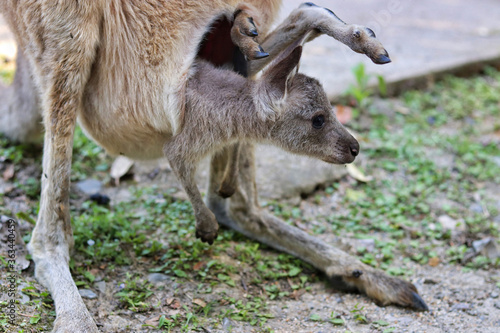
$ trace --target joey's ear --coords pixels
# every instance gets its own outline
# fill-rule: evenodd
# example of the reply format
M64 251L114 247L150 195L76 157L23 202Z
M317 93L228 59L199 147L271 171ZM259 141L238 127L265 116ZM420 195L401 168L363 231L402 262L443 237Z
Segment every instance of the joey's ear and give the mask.
M262 78L275 97L282 98L284 97L289 86L298 70L298 67L302 52L302 46L299 45L290 52L281 57L264 73Z

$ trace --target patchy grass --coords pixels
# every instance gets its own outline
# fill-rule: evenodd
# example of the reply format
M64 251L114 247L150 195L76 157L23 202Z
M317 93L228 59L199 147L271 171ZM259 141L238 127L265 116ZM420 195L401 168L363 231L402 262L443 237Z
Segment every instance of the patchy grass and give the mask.
M373 239L373 248L362 246L352 249L364 262L394 275L410 276L414 265L460 265L464 270L498 268L500 261L471 255L471 242L488 237L499 238L498 189L500 185L500 73L489 68L484 75L469 79L449 77L427 91L412 91L395 100L364 100L364 110L352 126L357 133L366 162L359 166L376 180L364 184L346 178L296 205L268 201L266 208L285 220L326 238L338 235L344 238ZM193 212L189 203L178 199L154 186L130 188L132 195L129 201L102 207L73 194L71 208L76 252L71 262L72 273L79 288L95 289L95 282L104 281L111 285L113 302L109 311L148 316L160 313L159 318L143 327L160 331L200 331L207 326L221 328L225 317L254 325L256 331L272 331L267 324L274 316L269 310L268 301L294 299L308 291L312 282L320 280L312 267L291 256L278 253L228 230L222 230L216 243L212 247L195 239ZM15 165L15 176L8 180L14 188L0 194L0 214L11 215L14 200L25 200L28 208L19 216L24 220L35 219L39 196L41 155L39 146L14 145L0 138L0 171L4 172L9 165ZM78 129L75 138L72 178L75 182L91 175L107 182L110 158ZM54 317L54 305L46 291L34 281L31 272L21 277L26 286L23 291L32 298L25 306L28 317L19 318L20 328L39 332L48 330ZM345 315L332 312L328 319L311 313L310 320L327 323L333 327L342 329L348 321L369 325L376 330L389 332L393 329L386 321L368 319L361 304ZM173 293L150 283L146 277L152 273L161 273L168 276ZM442 224L442 215L458 223L452 228ZM183 286L190 287L189 298L184 295ZM4 317L0 317L0 327L8 327ZM25 242L30 239L26 231Z

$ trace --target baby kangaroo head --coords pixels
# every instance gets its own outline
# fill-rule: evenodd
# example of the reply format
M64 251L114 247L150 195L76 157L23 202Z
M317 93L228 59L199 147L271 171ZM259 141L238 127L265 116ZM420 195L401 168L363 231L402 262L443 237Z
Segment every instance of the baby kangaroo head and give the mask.
M260 84L265 84L268 99L279 99L280 108L276 111L276 117L272 122L269 138L273 143L293 153L314 157L330 163L341 164L353 162L359 151L359 145L357 141L338 120L320 83L315 79L302 74L296 74L301 54L302 47L298 46L280 61L268 69L261 78ZM275 105L279 102L275 100Z

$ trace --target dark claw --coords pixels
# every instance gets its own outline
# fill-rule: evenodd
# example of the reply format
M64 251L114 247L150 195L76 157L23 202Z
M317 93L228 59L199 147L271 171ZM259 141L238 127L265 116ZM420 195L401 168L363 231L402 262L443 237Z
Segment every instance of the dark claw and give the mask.
M388 55L389 54L381 54L383 55L379 55L378 58L371 60L376 64L386 64L391 62L391 60Z
M249 33L248 35L247 33L247 36L252 37L257 37L258 35L258 33L256 29L252 29L254 30L250 30Z
M261 59L269 56L269 53L265 52L261 52L257 51L254 55L254 59Z
M411 306L417 310L422 311L429 311L429 309L427 305L421 297L416 292L412 292L412 302Z
M255 52L254 57L254 59L259 59L264 58L269 56L269 53L265 52L261 46L259 46L260 51Z

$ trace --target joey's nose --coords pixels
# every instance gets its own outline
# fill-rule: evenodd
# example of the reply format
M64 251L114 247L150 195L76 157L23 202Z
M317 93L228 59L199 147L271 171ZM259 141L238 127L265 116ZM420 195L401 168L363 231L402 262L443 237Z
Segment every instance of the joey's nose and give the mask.
M359 153L359 143L357 142L355 142L350 144L350 151L353 157L357 156Z

